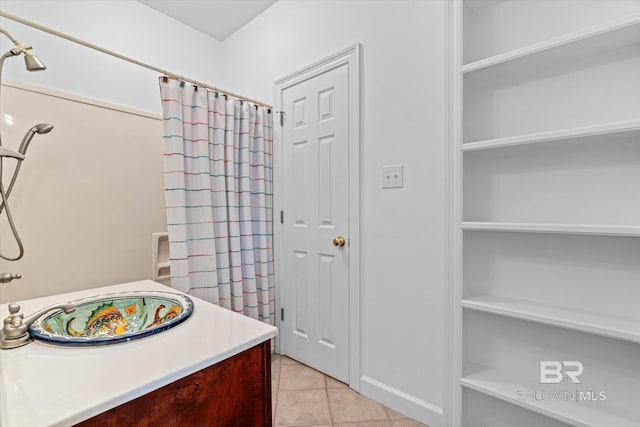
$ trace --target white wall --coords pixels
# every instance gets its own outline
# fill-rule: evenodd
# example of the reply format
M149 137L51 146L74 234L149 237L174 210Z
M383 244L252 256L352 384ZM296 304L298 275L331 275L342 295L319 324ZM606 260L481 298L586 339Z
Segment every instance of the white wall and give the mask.
M2 0L0 10L147 63L168 71L201 81L214 82L219 78L220 71L219 66L220 42L162 14L136 1L128 0L65 0L45 1L23 0ZM21 43L33 45L33 52L49 67L43 72L26 72L22 58L10 58L5 63L3 78L19 81L157 113L161 110L157 78L159 74L155 72L0 17L0 26ZM14 46L1 34L0 45L2 54Z
M443 318L445 263L445 149L444 126L445 104L444 73L444 1L280 1L223 42L222 56L226 62L221 86L254 98L273 102L273 81L357 42L362 43L361 159L362 231L362 392L434 426L443 422L437 413L443 402ZM405 164L405 188L397 190L381 190L381 166L399 163Z

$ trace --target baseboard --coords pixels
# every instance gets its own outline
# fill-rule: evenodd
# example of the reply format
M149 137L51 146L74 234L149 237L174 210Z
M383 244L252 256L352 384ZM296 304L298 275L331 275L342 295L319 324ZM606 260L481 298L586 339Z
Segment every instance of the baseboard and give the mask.
M443 413L442 408L438 407L369 377L363 375L360 380L360 393L381 403L396 411L404 414L409 417L417 420L431 427L443 427Z

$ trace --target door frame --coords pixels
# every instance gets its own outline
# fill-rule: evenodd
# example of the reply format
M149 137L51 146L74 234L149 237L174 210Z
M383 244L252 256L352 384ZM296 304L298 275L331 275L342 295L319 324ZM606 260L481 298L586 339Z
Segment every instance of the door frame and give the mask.
M276 281L276 326L280 328L280 311L283 306L285 289L281 285L280 281L283 260L281 239L282 227L279 218L282 202L280 195L283 189L283 184L281 179L282 161L282 131L279 111L283 111L283 90L330 70L348 64L348 119L349 183L348 187L349 197L349 298L349 386L358 392L360 388L360 345L361 341L360 314L360 223L360 64L361 44L357 43L345 49L278 79L274 83L274 96L275 104L273 132L274 142L273 176L274 180L274 253L277 258L274 264ZM281 354L284 349L284 335L280 333L276 341L276 351Z

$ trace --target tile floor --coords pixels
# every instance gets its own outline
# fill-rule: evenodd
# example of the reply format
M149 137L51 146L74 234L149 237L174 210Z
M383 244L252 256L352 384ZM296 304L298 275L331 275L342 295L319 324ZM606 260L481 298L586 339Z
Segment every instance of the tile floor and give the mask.
M357 393L344 384L298 362L283 356L272 354L272 390L274 417L274 426L282 426L297 427L301 426L336 427L414 427L425 426Z

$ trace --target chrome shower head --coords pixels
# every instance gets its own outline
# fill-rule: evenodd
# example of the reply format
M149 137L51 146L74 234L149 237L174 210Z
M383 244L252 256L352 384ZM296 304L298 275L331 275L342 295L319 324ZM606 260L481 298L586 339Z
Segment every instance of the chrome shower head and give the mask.
M41 124L34 125L25 135L19 147L18 152L25 155L29 145L35 134L44 134L48 133L53 129L53 125L46 123L39 123Z
M46 66L34 55L25 52L24 54L25 64L28 71L41 71L46 69Z
M16 46L4 55L11 56L17 56L24 53L25 59L25 66L28 71L38 71L45 70L46 66L35 56L28 52L33 48L29 45L22 45L5 30L0 27L0 32L8 37L13 43Z
M32 127L31 130L36 132L38 134L44 134L49 133L52 129L53 131L53 125L52 125L48 123L41 123Z

